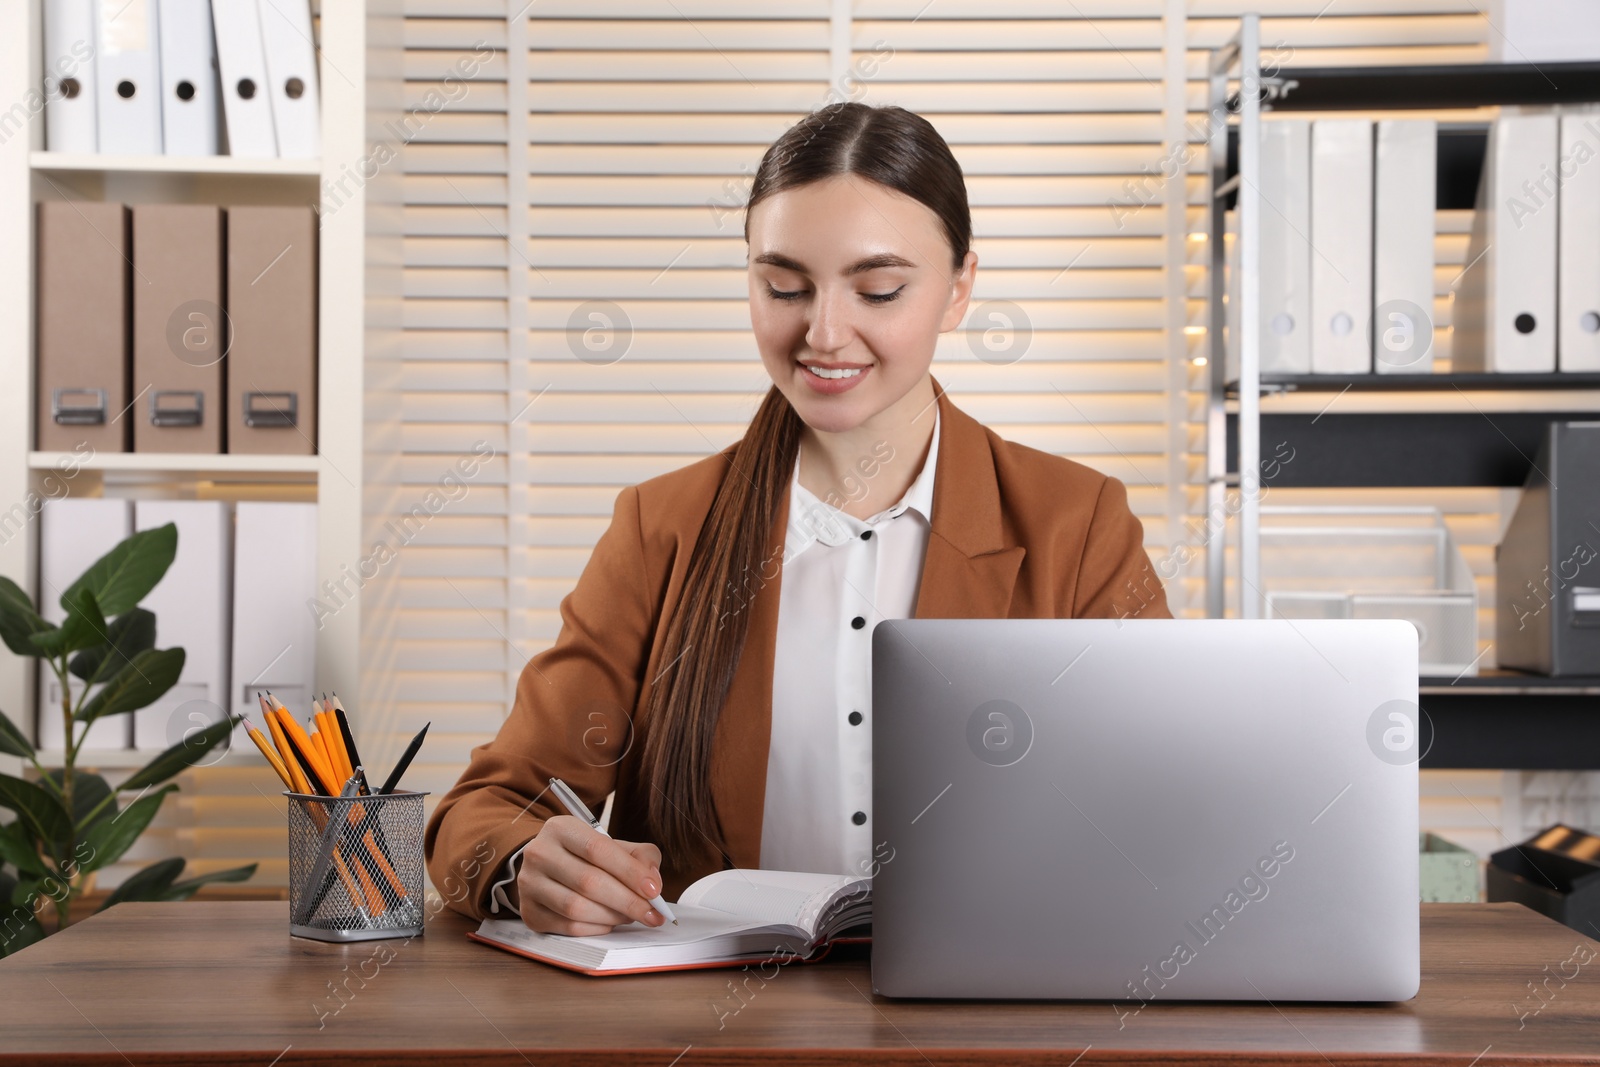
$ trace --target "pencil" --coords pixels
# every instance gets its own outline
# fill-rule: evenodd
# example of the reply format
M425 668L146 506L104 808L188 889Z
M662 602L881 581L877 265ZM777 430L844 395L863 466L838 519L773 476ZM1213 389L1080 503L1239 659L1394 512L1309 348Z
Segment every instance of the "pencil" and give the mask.
M264 740L246 718L246 727L252 739L273 764L275 770L290 791L308 794L313 792L299 761L290 753L290 746L283 733L276 716L267 705L264 698L260 698L274 743L280 747L288 758L287 763L275 757L265 746ZM368 906L367 901L351 874L341 854L336 849L333 859L337 876L342 881L352 905L357 908ZM320 832L326 825L326 815L318 808L311 809L313 822Z
M339 790L331 768L321 761L317 748L306 732L283 705L277 703L276 707L280 723L290 741L306 758L315 772L312 778L319 783L326 795L336 796Z
M349 758L355 768L361 771L363 793L370 793L359 753L344 709L341 704L335 708L334 714L341 734L341 738Z
M244 716L243 720L248 735L262 753L286 787L292 790L295 786L286 767L270 746L268 741L261 732L254 727L248 718Z
M431 724L430 721L415 735L379 791L380 794L392 793L397 786L402 775L416 755Z
M322 731L306 735L286 709L280 707L280 715L291 728L289 736L297 746L307 750L307 755L318 755L322 762L316 766L325 784L332 784L335 779L328 769L333 763L330 747L334 740ZM392 886L398 896L403 898L407 895L403 884L381 851L371 830L367 828L360 838L366 849L357 855L356 872L360 876L368 863L374 866ZM365 815L364 806L356 806L352 813L353 818ZM327 789L328 795L338 795L338 789ZM381 903L375 914L381 914Z
M354 768L344 747L343 741L331 710L324 710L317 715L319 728L333 760L338 766L338 773L347 780L354 772Z

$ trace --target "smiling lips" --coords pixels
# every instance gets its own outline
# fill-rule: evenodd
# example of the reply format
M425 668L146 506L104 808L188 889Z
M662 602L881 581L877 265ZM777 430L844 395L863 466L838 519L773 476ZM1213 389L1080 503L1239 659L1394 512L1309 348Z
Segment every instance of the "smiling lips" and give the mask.
M870 369L870 365L804 363L800 365L807 371L804 376L814 389L825 394L835 394L848 390L858 383Z

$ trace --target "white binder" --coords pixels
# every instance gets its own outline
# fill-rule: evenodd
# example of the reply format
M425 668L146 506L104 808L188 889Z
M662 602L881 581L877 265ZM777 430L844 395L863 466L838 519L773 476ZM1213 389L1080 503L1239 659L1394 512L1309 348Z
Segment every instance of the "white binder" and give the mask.
M309 0L259 0L262 38L272 99L272 111L279 157L283 158L314 159L320 156L319 100L317 59L313 42Z
M226 502L193 500L139 500L134 505L135 527L142 531L175 522L178 532L178 552L169 570L141 604L157 615L158 647L184 647L186 654L184 668L177 683L155 703L134 712L134 749L162 751L225 716L228 703L231 551L232 518Z
M236 157L276 158L277 152L257 0L211 0L211 6L229 154Z
M1277 119L1262 121L1261 151L1260 274L1261 307L1260 328L1260 372L1302 374L1311 372L1310 320L1311 316L1310 122L1302 119Z
M1558 292L1558 368L1563 371L1600 372L1600 162L1592 158L1600 147L1600 114L1572 114L1562 117L1560 151L1565 179L1560 192Z
M215 156L219 150L219 86L209 0L158 0L160 33L163 136L165 154L177 156Z
M1468 253L1468 267L1458 283L1453 315L1452 366L1456 371L1545 372L1556 370L1556 281L1558 218L1558 118L1551 113L1500 117L1491 127Z
M311 605L316 595L317 535L315 503L240 502L236 506L234 549L233 622L230 709L234 714L249 714L259 721L256 692L267 689L302 721L309 712L315 678L317 626ZM235 733L235 744L251 745L241 726Z
M97 0L45 0L43 12L44 53L43 57L46 94L46 149L53 152L96 153L98 149L96 114L95 16Z
M1378 373L1431 373L1438 339L1434 299L1437 126L1435 120L1379 120L1376 130L1374 177L1374 311L1373 334L1374 370Z
M101 154L161 154L162 133L158 13L156 0L95 0L98 129L97 142Z
M1488 36L1490 62L1537 64L1554 61L1600 61L1600 5L1593 0L1490 0L1486 19L1492 31Z
M1365 119L1319 119L1311 125L1311 315L1309 319L1312 373L1363 374L1372 371L1371 337L1373 181L1372 176L1372 122Z
M37 597L39 612L48 621L59 625L66 616L59 603L61 596L84 571L132 533L129 501L118 499L93 498L45 499L40 516L40 583ZM38 747L60 752L66 744L61 708L62 693L55 673L40 661ZM118 714L101 719L89 728L82 750L126 750L132 733L129 714ZM84 683L73 675L70 679L70 694L75 707Z

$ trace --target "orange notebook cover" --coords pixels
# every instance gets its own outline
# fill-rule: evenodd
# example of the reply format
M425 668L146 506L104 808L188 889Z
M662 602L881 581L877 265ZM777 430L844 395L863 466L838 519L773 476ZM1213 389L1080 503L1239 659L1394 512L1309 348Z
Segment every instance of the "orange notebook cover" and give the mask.
M795 961L813 962L824 957L834 943L869 942L871 879L862 877L735 868L714 873L690 885L671 906L679 922L652 928L636 921L605 934L581 937L533 932L519 918L485 919L469 938L509 952L583 974L604 976Z

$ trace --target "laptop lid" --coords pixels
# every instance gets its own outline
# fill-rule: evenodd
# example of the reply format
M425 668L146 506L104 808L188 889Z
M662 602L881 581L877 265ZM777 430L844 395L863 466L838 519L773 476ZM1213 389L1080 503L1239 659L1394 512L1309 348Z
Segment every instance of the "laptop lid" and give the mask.
M1010 620L896 619L874 627L872 708L874 884L872 974L875 991L888 996L1116 999L1119 1015L1158 999L1401 1000L1419 988L1418 761L1427 727L1418 710L1417 631L1408 622L1353 620Z

